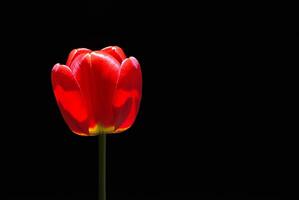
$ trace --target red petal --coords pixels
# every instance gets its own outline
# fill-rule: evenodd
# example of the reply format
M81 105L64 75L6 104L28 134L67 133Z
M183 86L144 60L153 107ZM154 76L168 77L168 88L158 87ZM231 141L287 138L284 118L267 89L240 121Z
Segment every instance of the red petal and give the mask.
M88 135L88 117L86 109L82 100L82 95L81 97L80 89L76 81L73 76L71 71L68 66L57 64L52 68L52 85L57 102L64 119L68 125L71 130L75 133L81 135Z
M110 47L103 48L101 51L109 54L115 58L115 59L119 61L119 63L123 63L122 62L126 57L125 53L124 52L120 47L116 46L108 46Z
M121 66L121 69L113 104L115 115L115 120L116 132L121 132L129 128L134 122L139 109L140 102L142 94L142 76L140 66L138 62L133 56L124 60Z
M72 61L78 56L83 54L90 53L91 51L91 50L84 48L77 48L79 49L75 49L71 51L68 57L66 64L67 66L71 66Z
M75 77L79 84L82 92L83 97L86 103L88 112L90 117L90 122L89 127L90 133L94 134L98 134L100 132L104 132L103 129L110 127L114 125L113 117L112 102L113 97L119 72L119 65L118 61L108 54L103 52L94 52L81 57L83 58L78 57L74 60L71 67L75 76ZM99 129L95 127L102 127Z
M96 121L102 125L102 126L107 127L114 126L114 117L112 105L113 97L115 92L118 76L119 78L120 63L119 65L118 61L108 54L103 52L99 53L95 52L91 54L91 60L95 86L95 97L94 99L97 104L95 108L95 115Z
M77 81L80 88L83 100L86 106L86 108L89 118L89 127L95 126L96 124L94 117L94 106L92 105L93 101L92 101L94 90L92 77L93 77L91 70L91 57L89 53L87 54L81 55L75 58L72 63L70 67L72 71L74 76Z

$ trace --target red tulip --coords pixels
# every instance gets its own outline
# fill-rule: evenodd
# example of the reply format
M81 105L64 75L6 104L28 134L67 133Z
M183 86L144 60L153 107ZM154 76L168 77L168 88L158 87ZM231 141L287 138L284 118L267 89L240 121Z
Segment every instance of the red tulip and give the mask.
M132 57L127 58L122 49L116 46L110 46L98 51L93 51L83 48L73 50L69 55L66 65L56 64L52 70L52 85L57 102L64 119L72 131L77 134L87 136L110 133L118 133L128 129L133 123L138 112L141 99L142 87L142 77L139 63L136 58Z

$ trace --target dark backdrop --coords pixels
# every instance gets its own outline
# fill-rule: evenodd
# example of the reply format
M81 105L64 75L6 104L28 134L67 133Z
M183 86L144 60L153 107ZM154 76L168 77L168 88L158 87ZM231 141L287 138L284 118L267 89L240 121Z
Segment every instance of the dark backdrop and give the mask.
M177 197L184 199L202 199L224 198L249 199L258 197L276 199L280 198L281 178L282 173L277 166L282 146L277 134L280 124L274 121L276 112L272 95L278 84L271 75L276 68L267 64L267 58L272 59L268 50L274 46L267 31L268 25L262 10L254 12L262 17L256 19L244 6L238 10L230 9L232 5L215 5L179 3L166 4L141 2L137 3L119 2L71 2L67 4L42 1L38 3L19 3L8 6L8 13L3 14L3 27L1 39L4 51L1 69L2 108L1 153L1 195L8 196L13 199L96 199L97 192L97 137L80 137L71 133L64 122L56 104L51 87L50 74L52 66L57 62L65 63L67 55L73 48L84 47L92 49L99 49L111 45L117 45L123 48L127 55L136 57L140 61L143 74L143 97L139 113L135 123L131 129L122 134L108 136L107 175L108 199L169 199Z

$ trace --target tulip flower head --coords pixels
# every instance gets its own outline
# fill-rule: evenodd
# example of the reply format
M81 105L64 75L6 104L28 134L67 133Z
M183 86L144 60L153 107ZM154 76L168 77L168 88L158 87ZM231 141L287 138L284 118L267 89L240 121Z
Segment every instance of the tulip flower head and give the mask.
M82 48L72 50L69 55L67 60L66 65L58 64L54 65L51 76L53 89L58 106L65 121L71 130L78 135L88 136L92 136L100 134L119 133L126 130L132 126L138 112L142 93L142 76L139 63L136 58L132 57L126 58L125 54L121 48L116 46L110 46L98 51L92 51L88 49Z

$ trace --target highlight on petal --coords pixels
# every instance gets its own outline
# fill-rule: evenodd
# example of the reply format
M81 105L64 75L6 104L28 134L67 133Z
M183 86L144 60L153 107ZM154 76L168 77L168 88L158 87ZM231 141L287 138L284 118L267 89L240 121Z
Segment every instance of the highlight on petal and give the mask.
M102 52L101 51L109 54L115 58L115 59L119 61L119 63L123 63L122 62L126 57L125 53L124 52L120 47L116 46L111 46L104 48L98 52Z
M114 115L112 105L112 103L116 86L119 75L120 65L116 59L110 55L104 52L92 52L91 55L91 67L92 73L91 71L92 76L89 81L94 85L90 88L93 94L92 99L94 107L94 114L95 120L98 124L100 123L102 127L108 128L109 127L114 126Z
M88 115L81 95L80 88L77 83L69 67L64 65L57 64L53 67L51 77L52 81L52 85L57 102L64 119L71 130L75 133L79 135L88 135Z
M139 109L142 92L142 80L141 71L139 63L136 58L131 57L124 60L121 66L120 73L113 101L114 114L115 120L115 133L121 132L131 127L134 122Z
M77 48L79 49L75 49L71 51L68 57L66 64L67 66L71 66L73 60L78 56L84 54L90 53L92 51L86 48Z

